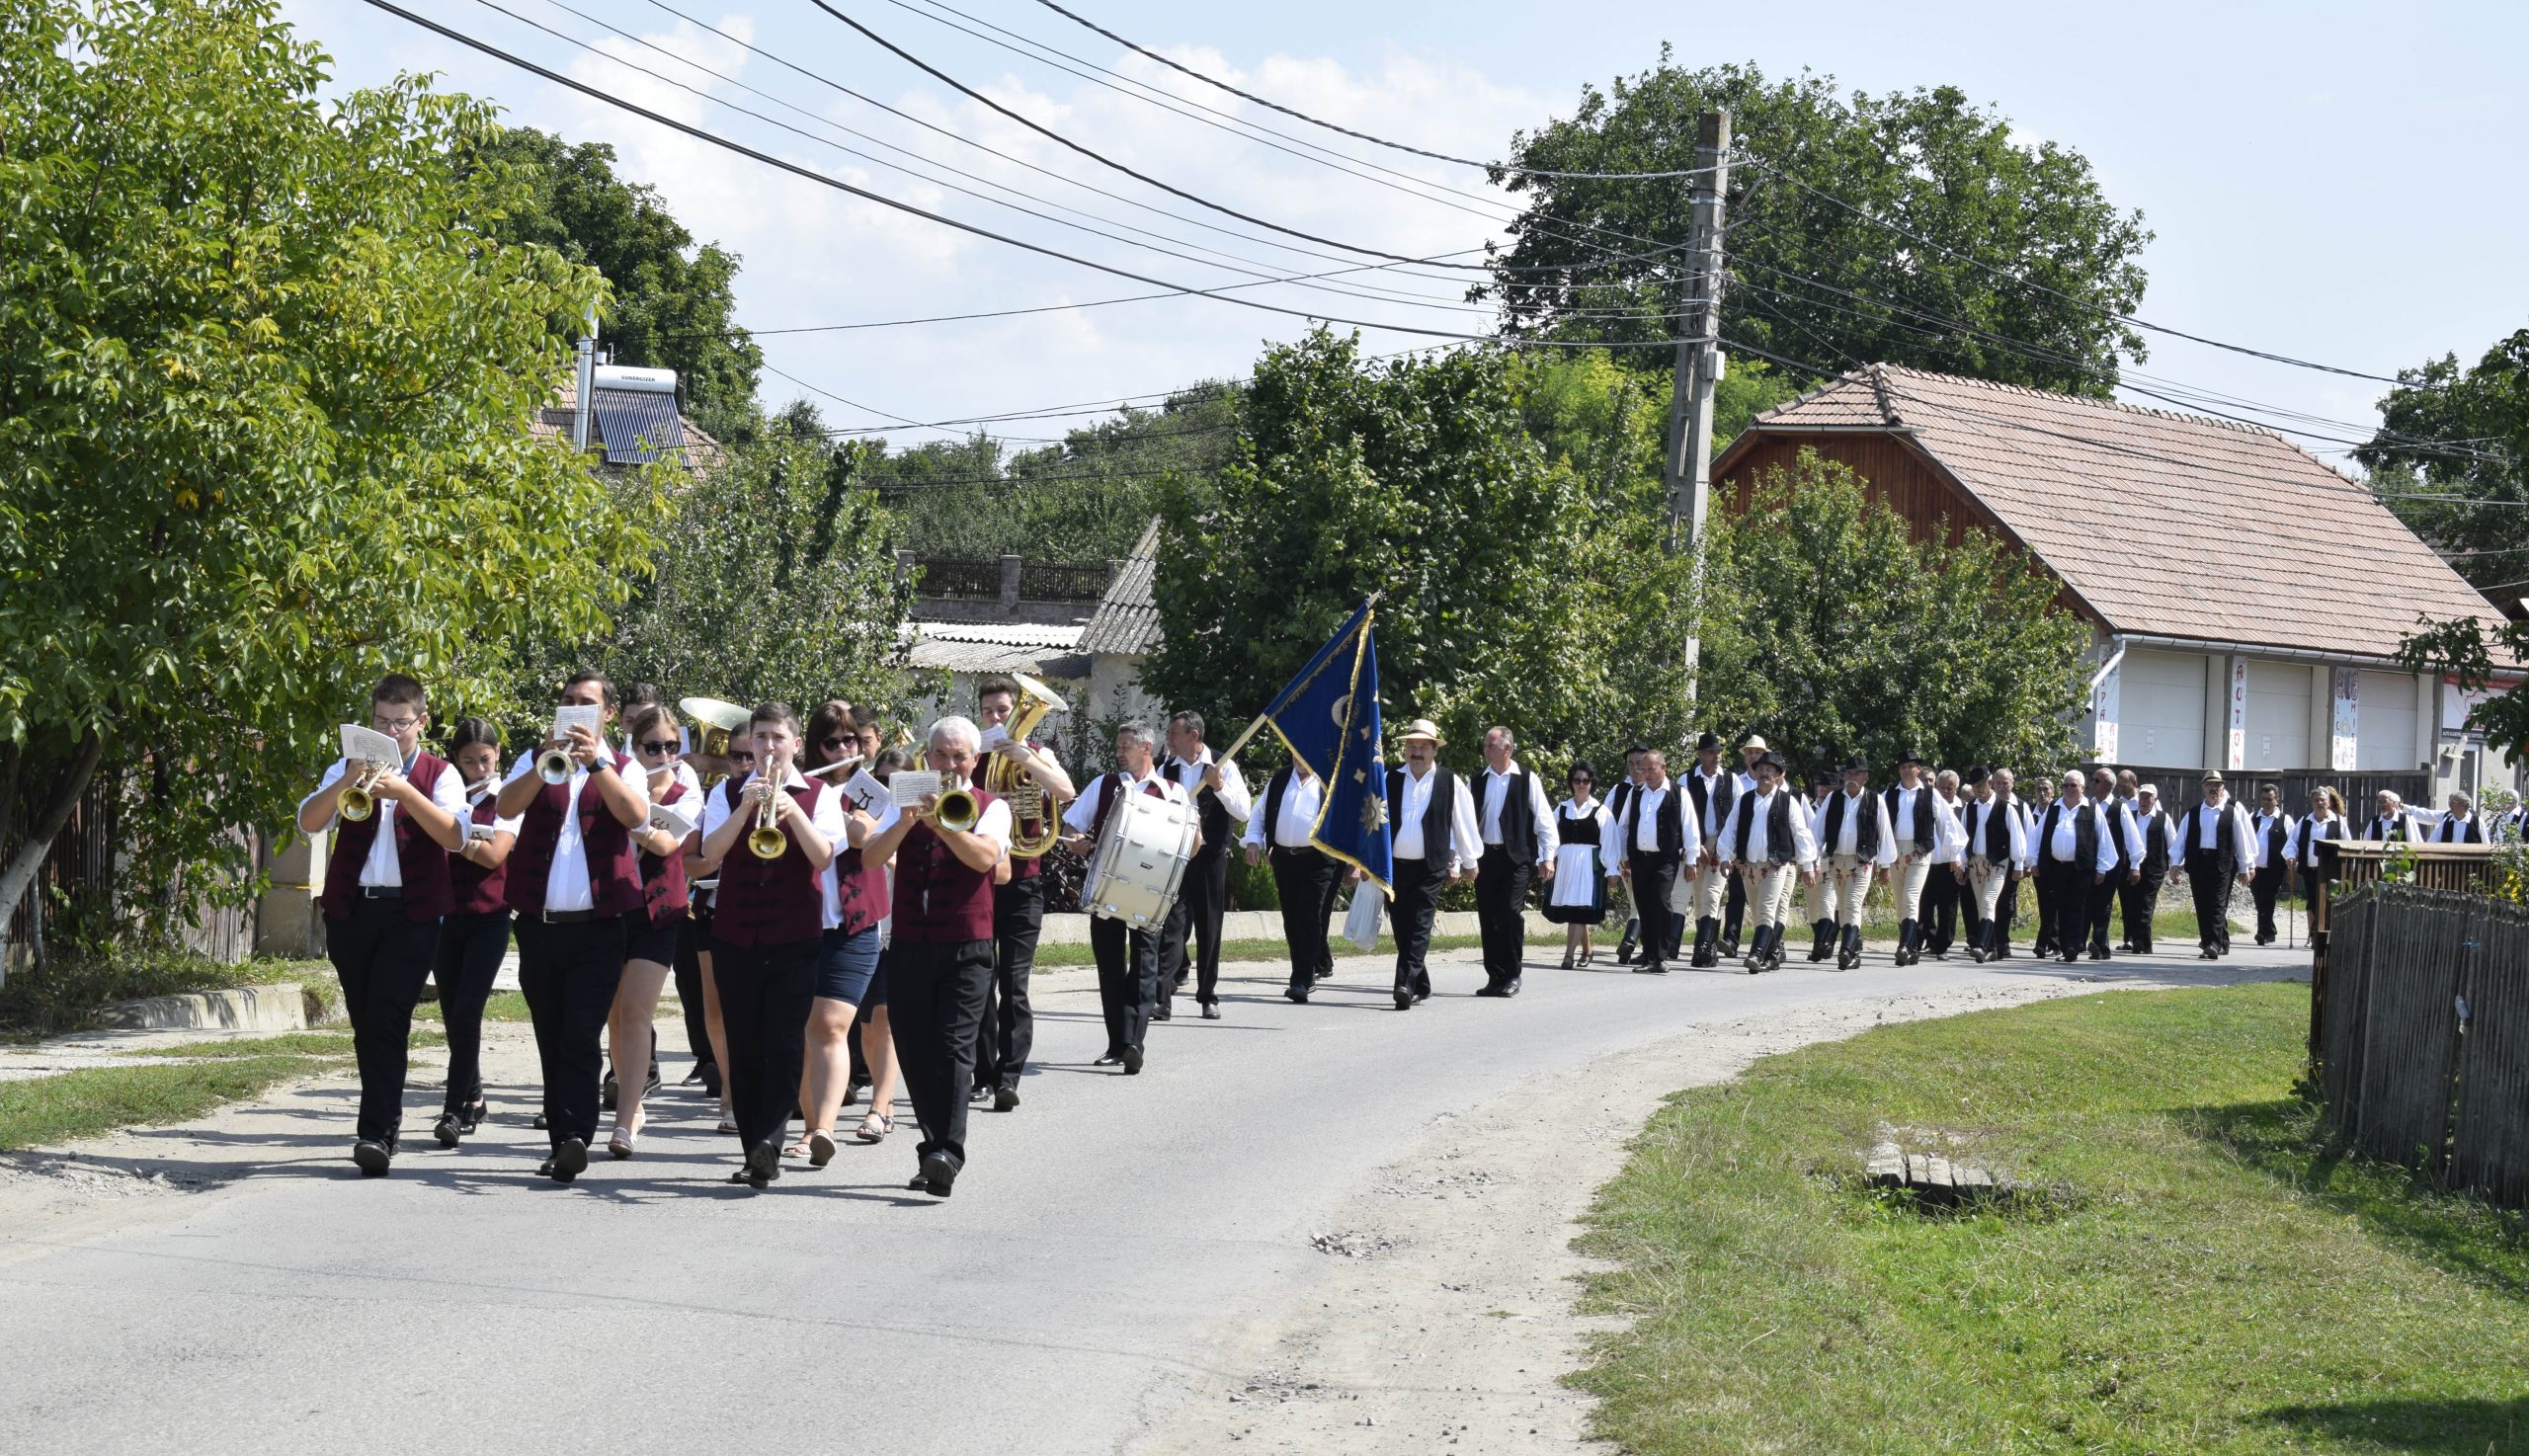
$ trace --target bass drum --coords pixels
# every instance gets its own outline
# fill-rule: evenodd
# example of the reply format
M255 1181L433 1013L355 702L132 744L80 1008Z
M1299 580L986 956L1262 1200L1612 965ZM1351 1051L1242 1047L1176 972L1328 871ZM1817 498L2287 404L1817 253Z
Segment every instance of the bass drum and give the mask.
M1103 841L1097 847L1090 873L1095 885L1084 906L1092 915L1121 921L1138 930L1159 930L1171 914L1200 830L1193 804L1133 792L1120 798L1108 821Z

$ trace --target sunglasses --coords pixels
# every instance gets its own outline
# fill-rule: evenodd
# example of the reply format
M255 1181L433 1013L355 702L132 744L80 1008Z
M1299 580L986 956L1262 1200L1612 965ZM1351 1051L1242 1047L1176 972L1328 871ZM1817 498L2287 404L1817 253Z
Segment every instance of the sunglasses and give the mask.
M664 754L677 751L681 747L680 740L670 739L642 742L637 746L645 754Z
M753 750L747 750L732 749L723 756L732 763L751 763L757 758Z
M830 736L821 739L821 746L827 750L837 750L850 745L857 744L857 737Z

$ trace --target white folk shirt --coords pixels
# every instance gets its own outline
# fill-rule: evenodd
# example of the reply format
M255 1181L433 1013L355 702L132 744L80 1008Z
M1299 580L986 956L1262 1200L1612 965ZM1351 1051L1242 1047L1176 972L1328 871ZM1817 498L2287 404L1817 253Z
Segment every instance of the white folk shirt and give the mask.
M2030 830L2018 805L2009 800L1997 796L1990 800L1968 802L1962 825L1965 852L1978 856L1986 854L1990 824L1998 813L2007 826L2005 858L1998 862L2002 866L2026 868L2030 860Z
M1858 856L1858 827L1864 814L1875 816L1878 824L1877 848L1870 862L1881 865L1892 865L1896 856L1893 833L1885 803L1876 792L1866 789L1858 795L1850 795L1839 789L1818 805L1811 822L1812 834L1819 842L1822 855ZM1828 811L1837 798L1843 798L1845 804L1836 843L1829 845L1824 842Z
M397 804L379 795L375 800L373 823L376 831L357 883L366 887L399 887L403 884L394 831ZM462 823L470 818L470 808L464 795L461 775L451 764L442 771L431 793L433 803ZM338 786L345 780L350 761L338 759L322 779L318 789L301 802L301 808L330 796L339 797ZM400 771L409 773L418 752L403 764ZM503 826L515 832L518 820L501 821ZM338 807L328 829L341 822Z
M2264 848L2261 838L2257 836L2245 810L2235 800L2227 799L2219 808L2208 804L2200 804L2190 812L2198 853L2209 857L2218 852L2220 823L2225 816L2232 820L2240 856L2239 870L2250 870L2264 867ZM2184 845L2188 821L2180 821L2171 844L2171 863L2175 868L2184 862Z
M1450 809L1451 844L1434 856L1424 843L1423 828L1437 768L1418 776L1409 767L1400 769L1404 781L1393 830L1392 859L1442 859L1442 873L1458 873L1476 867L1481 849L1472 795L1463 776L1455 774L1455 800Z
M1657 789L1637 786L1635 801L1629 800L1621 815L1610 819L1612 849L1608 865L1610 871L1636 854L1657 854L1659 850L1659 821L1669 795L1678 795L1681 852L1680 867L1696 864L1702 856L1704 838L1692 796L1675 779L1668 779ZM1634 833L1629 836L1622 832L1628 821L1634 822Z
M1770 815L1773 802L1792 790L1779 788L1769 795L1751 789L1738 799L1715 844L1722 863L1736 862L1739 824L1753 815L1746 863L1764 866L1769 861ZM1809 810L1795 795L1788 818L1794 844L1789 867L1806 868L1814 865L1821 856Z
M2302 866L2315 868L2319 863L2318 845L2328 840L2346 840L2352 837L2350 824L2342 816L2311 816L2301 820L2287 846L2287 852Z
M2252 832L2257 836L2259 852L2262 857L2266 845L2266 837L2270 825L2280 825L2279 848L2276 852L2278 863L2288 857L2298 823L2292 815L2278 811L2270 815L2260 810L2252 813L2250 817ZM2261 856L2259 868L2264 862Z
M1116 774L1106 773L1099 775L1073 802L1063 815L1066 827L1079 834L1087 834L1098 821L1100 809ZM1190 807L1191 801L1182 784L1158 772L1155 763L1151 771L1141 776L1125 776L1124 791L1128 794L1147 794ZM1097 862L1097 845L1092 847L1090 871L1081 892L1084 905L1097 894L1101 879ZM1101 835L1113 836L1121 825L1120 815L1109 815Z
M565 786L567 796L558 831L546 886L546 911L551 912L587 911L594 908L591 877L579 825L578 802L591 774L576 765ZM627 772L617 770L631 792L644 820L648 806L647 775L635 768ZM508 779L535 776L538 749L521 754ZM612 813L612 809L601 807L599 812Z
M2050 811L2055 815L2054 828L2044 849L2045 855L2054 862L2073 863L2078 852L2078 820L2082 810L2089 810L2097 833L2092 867L2094 873L2107 874L2115 870L2118 854L2105 807L2087 799L2069 803L2059 797Z
M1947 832L1943 812L1944 804L1934 786L1927 778L1913 789L1895 784L1896 806L1889 819L1898 837L1911 843L1917 794L1930 793L1933 797L1933 843L1929 846L1916 845L1911 852L1927 857L1928 862L1938 863L1949 862L1958 857L1958 845ZM1888 801L1882 796L1883 807Z
M1962 861L1966 853L1964 823L1965 800L1942 795L1935 789L1933 816L1934 822L1935 847L1927 861L1934 864L1950 864Z
M1302 849L1310 847L1312 834L1322 805L1324 784L1321 778L1292 771L1282 795L1276 824L1268 825L1262 814L1249 813L1243 844L1257 848Z
M1243 775L1235 763L1221 761L1221 785L1217 795L1219 804L1233 822L1243 824L1250 820L1254 807L1251 795ZM1189 798L1198 794L1201 789L1203 770L1215 762L1213 752L1206 745L1192 761L1177 760L1173 777Z
M1479 805L1479 825L1482 844L1487 847L1503 846L1501 822L1509 775L1487 768L1474 791ZM1535 846L1531 862L1546 862L1554 859L1560 845L1555 811L1548 802L1542 781L1532 772L1526 778ZM1513 759L1509 774L1519 773L1521 768Z

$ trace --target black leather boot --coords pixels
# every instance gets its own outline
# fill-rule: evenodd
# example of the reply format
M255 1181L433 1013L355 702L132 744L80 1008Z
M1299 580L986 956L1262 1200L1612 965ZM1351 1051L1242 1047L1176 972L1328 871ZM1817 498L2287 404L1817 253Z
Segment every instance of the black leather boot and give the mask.
M1711 968L1718 964L1717 946L1718 923L1711 917L1702 917L1696 921L1696 935L1690 963L1694 968Z
M1901 920L1898 949L1895 956L1895 964L1902 966L1914 965L1919 958L1920 926L1916 919Z
M1860 930L1858 926L1847 926L1842 930L1836 961L1839 970L1849 970L1857 967L1860 961L1862 950Z
M1833 921L1821 919L1812 923L1813 944L1808 956L1810 962L1823 962L1831 956L1835 929Z

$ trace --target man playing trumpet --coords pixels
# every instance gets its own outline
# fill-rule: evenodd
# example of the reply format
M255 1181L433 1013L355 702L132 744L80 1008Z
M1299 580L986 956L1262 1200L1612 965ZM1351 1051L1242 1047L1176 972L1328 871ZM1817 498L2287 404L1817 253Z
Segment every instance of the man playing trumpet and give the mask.
M389 673L372 689L371 727L393 741L401 757L395 764L357 764L338 759L297 811L298 829L310 835L335 827L320 902L326 919L328 953L342 985L346 1011L353 1024L362 1091L353 1159L365 1176L384 1175L397 1145L412 1013L436 953L442 921L453 906L448 855L465 843L466 802L459 776L444 760L420 750L419 737L428 722L426 693L414 678Z

